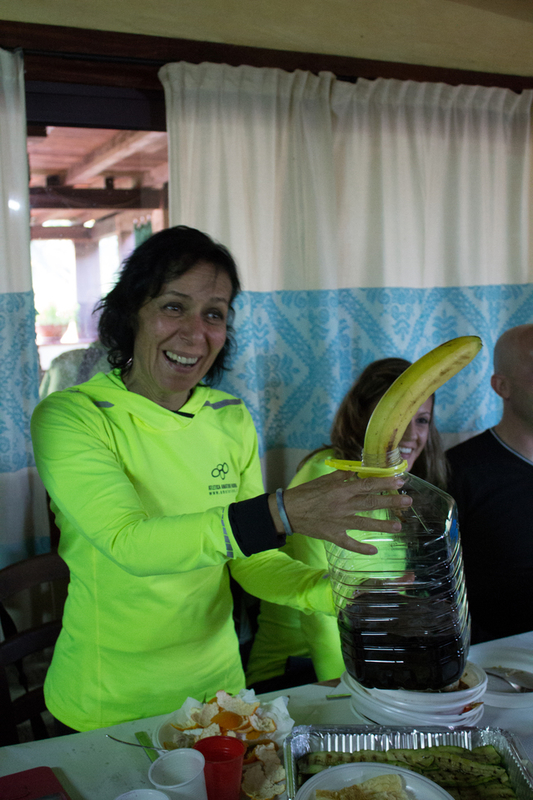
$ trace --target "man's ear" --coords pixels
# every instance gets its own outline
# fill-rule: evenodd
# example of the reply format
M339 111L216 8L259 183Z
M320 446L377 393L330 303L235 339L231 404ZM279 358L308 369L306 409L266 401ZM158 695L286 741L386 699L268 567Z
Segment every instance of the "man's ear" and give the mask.
M510 395L510 388L509 383L506 377L498 374L491 375L491 385L494 391L504 400L509 399Z

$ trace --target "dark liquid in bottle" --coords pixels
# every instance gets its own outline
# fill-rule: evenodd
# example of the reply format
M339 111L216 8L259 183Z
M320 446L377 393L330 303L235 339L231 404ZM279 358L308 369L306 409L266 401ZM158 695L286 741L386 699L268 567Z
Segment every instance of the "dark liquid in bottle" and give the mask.
M416 618L424 616L423 603L412 600L401 608L395 608L396 614L401 611L395 620L370 618L353 612L361 603L346 607L339 617L339 628L345 665L349 674L365 687L381 689L399 689L417 691L442 689L460 678L466 665L466 641L449 625L445 631L422 635L416 633ZM419 630L427 630L426 626L421 626Z

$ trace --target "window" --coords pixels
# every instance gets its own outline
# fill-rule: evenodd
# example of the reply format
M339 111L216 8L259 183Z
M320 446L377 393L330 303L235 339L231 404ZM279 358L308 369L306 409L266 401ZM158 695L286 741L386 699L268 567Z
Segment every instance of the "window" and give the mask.
M66 350L86 347L97 338L97 320L93 312L95 304L112 287L121 263L144 237L167 226L166 189L168 178L167 138L165 131L128 130L36 124L28 125L28 154L30 169L31 244L33 282L37 309L36 332L42 371L47 371L53 358Z

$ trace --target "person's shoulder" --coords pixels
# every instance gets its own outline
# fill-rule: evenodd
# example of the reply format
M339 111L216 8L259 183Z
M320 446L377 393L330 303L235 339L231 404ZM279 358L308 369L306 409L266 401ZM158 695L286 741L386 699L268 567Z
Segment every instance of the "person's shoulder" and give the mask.
M98 340L87 347L74 349L63 352L53 359L41 382L39 389L39 394L42 399L53 392L62 390L81 383L87 380L98 372L109 372L110 366L107 360L107 353Z
M52 360L41 382L39 389L39 394L42 399L53 392L62 390L75 384L79 367L85 350L70 350L60 354Z
M462 459L469 456L484 452L496 442L489 428L481 433L473 436L466 440L452 447L446 451L446 456L451 463L458 459Z
M117 392L124 394L128 392L120 376L119 370L112 370L109 372L100 371L84 382L68 388L62 391L73 394L80 393L89 397L99 397L102 393Z
M207 407L221 408L245 406L244 401L240 398L225 391L201 384L195 388L195 394L197 393L202 397L203 403Z
M81 425L91 424L95 409L92 399L86 394L80 391L76 385L68 388L52 392L43 398L34 409L31 420L32 437L36 436L37 432L52 429L59 431L64 431L67 421L69 425L76 424L76 419Z
M222 390L200 384L195 389L193 395L184 408L184 410L190 410L196 413L202 411L202 420L210 417L220 425L225 419L228 424L235 424L238 420L253 425L252 417L243 399L239 397Z
M97 405L101 400L102 394L108 394L109 392L117 389L117 384L113 377L113 372L107 374L100 372L87 381L81 384L68 387L51 393L42 399L36 409L44 410L50 408L57 408L73 406L85 406L89 407Z
M308 463L320 465L325 464L326 459L334 456L334 451L332 447L323 447L323 448L315 452L307 459L306 463ZM329 467L328 469L332 470L335 468Z
M327 448L316 452L305 461L296 474L289 485L289 488L296 486L335 471L335 469L326 464L326 459L334 455L333 448Z
M72 365L73 367L77 367L79 363L83 358L86 350L79 348L66 351L54 357L50 363L49 369L61 368L67 365Z

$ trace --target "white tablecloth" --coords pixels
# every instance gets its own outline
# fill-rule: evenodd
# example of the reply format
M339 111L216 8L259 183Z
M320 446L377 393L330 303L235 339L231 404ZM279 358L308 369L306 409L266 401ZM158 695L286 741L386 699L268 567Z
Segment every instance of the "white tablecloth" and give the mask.
M129 722L110 728L46 740L0 748L0 776L39 766L50 766L73 800L112 800L120 794L133 788L150 788L147 774L150 763L145 752L140 748L135 748L113 742L104 735L108 732L124 740L135 741L134 732L144 730L152 734L167 715ZM261 699L271 699L282 694L290 696L289 711L296 725L335 724L363 724L367 721L357 717L351 709L348 699L327 700L326 695L336 692L328 687L312 684L263 695ZM519 737L529 757L533 760L533 707L510 709L485 706L484 716L477 726L501 728L512 732ZM533 652L533 632L497 641L499 645L522 648ZM470 656L474 661L494 642L472 646Z

